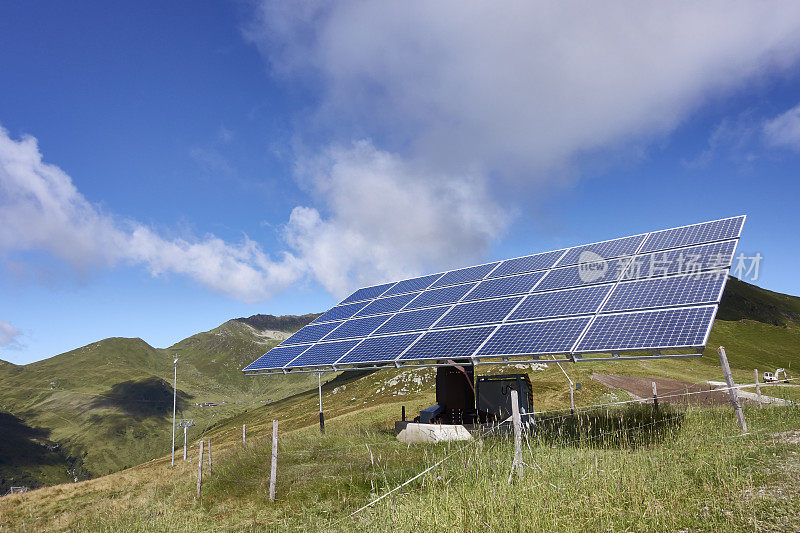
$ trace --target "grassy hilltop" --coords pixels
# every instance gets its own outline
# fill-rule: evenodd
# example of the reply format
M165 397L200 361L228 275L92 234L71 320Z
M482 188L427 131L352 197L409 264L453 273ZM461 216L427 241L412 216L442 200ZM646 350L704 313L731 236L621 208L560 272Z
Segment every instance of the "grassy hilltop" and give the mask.
M210 422L231 416L252 406L253 402L276 400L312 386L313 378L307 375L292 376L288 379L251 379L239 371L258 354L264 353L318 315L282 317L258 316L231 320L212 330L194 335L166 349L155 349L139 338L110 338L28 365L0 364L0 411L6 432L25 443L24 447L6 445L0 449L0 492L5 492L10 485L36 486L83 479L129 467L162 455L168 450L171 436L173 356L179 356L178 402L179 418L195 418L196 427L190 429L189 437L199 434ZM196 403L215 402L215 407L199 407Z
M528 371L532 375L535 410L545 412L540 431L525 447L526 472L522 484L507 485L512 445L504 438L485 438L464 447L448 444L407 446L396 441L390 428L404 405L409 415L433 402L433 370L392 370L331 376L323 386L327 434L319 437L315 377L291 376L244 378L240 387L242 401L260 387L285 387L282 399L270 391L273 402L243 410L224 420L218 414L205 436L213 441L214 471L205 478L201 501L194 498L198 447L193 443L189 461L170 469L168 456L90 481L66 484L0 499L0 515L11 529L172 530L288 529L309 530L432 530L456 527L466 530L584 530L590 528L650 530L790 529L800 510L800 466L796 449L800 439L800 410L795 407L745 408L752 435L741 437L730 408L666 407L655 417L650 406L591 410L574 419L566 414L569 400L567 380L555 364L536 370L510 367L479 367L477 373ZM800 367L800 298L778 294L732 279L728 287L704 357L695 359L570 364L563 367L583 388L575 397L579 407L630 399L626 392L610 389L590 378L593 372L676 379L697 383L722 377L715 348L725 345L737 382L752 382L754 367L761 372L785 366L794 377ZM265 498L272 418L280 421L278 500L272 504ZM349 513L447 456L443 464L355 517ZM186 394L215 390L222 379L240 380L232 374L197 388L178 386ZM764 393L797 399L793 389L772 388ZM194 336L185 341L183 358L190 359ZM241 444L241 424L248 426L248 445ZM200 364L192 383L206 375ZM310 380L290 384L286 378Z

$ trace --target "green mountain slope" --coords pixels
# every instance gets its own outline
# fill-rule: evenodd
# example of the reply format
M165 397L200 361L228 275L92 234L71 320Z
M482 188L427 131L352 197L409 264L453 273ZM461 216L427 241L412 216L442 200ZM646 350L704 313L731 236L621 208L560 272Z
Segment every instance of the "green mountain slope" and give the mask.
M169 449L171 435L173 356L178 356L178 417L195 419L196 426L189 430L189 438L200 434L208 424L260 404L279 399L313 386L315 377L302 373L285 379L254 379L240 373L241 368L317 316L265 318L260 315L249 322L272 326L276 329L258 329L243 319L231 320L212 330L194 335L166 349L155 349L141 339L110 338L28 365L0 364L0 413L8 419L6 433L30 444L36 435L59 453L36 459L44 447L37 445L26 452L31 457L24 461L4 448L0 449L0 494L13 484L39 485L104 474L161 456ZM216 406L198 406L211 402Z

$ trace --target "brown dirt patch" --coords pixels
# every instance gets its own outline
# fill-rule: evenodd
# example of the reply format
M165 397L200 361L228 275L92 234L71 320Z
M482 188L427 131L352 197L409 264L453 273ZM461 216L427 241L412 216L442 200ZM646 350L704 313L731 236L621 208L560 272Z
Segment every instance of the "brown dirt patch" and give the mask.
M635 397L640 398L652 404L652 382L656 383L659 398L659 402L680 405L701 405L706 406L729 405L730 401L727 391L716 390L706 384L699 384L664 378L625 376L627 375L592 374L590 378L611 388L625 391ZM750 401L740 397L740 401L745 402ZM688 390L689 396L685 395Z

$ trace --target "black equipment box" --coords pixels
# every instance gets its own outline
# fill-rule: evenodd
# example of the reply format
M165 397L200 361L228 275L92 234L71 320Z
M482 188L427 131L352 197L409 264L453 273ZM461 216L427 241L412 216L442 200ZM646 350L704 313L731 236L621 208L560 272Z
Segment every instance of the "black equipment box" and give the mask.
M478 376L476 385L477 399L477 409L481 417L490 420L504 420L512 414L510 390L517 390L521 414L532 413L532 407L531 391L532 387L531 382L527 374L506 374L504 375L496 375Z

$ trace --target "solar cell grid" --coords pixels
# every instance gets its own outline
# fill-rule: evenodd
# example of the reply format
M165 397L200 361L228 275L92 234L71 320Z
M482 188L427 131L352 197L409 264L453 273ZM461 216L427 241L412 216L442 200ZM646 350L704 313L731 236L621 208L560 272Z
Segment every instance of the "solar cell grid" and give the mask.
M291 368L322 365L331 365L333 364L361 341L359 340L345 340L343 341L318 343L313 345L294 360L291 364Z
M647 235L643 234L594 244L580 246L569 249L565 255L558 261L557 266L565 266L593 260L598 258L592 256L594 253L603 259L611 259L636 253L636 251Z
M498 262L488 264L475 266L452 271L445 274L436 282L431 287L440 287L482 279L494 269Z
M680 276L652 278L642 280L623 282L617 285L608 301L604 304L602 312L620 311L708 303L717 301L727 276L727 271L713 271L702 274L693 274Z
M738 237L741 231L745 216L731 218L654 232L649 235L642 249L642 253L665 249L685 246Z
M421 333L413 333L393 336L375 337L366 339L340 360L339 359L338 364L371 362L386 362L393 361L409 346L418 338L423 334Z
M415 292L423 290L427 288L442 275L440 274L433 274L401 281L397 283L390 289L383 294L383 296L387 296L409 292Z
M340 324L341 325L326 336L324 340L329 340L349 338L363 337L367 336L389 319L390 315L380 315L362 318L354 318Z
M627 350L642 350L702 346L705 341L705 336L713 318L715 306L707 306L605 315L598 316L578 345L577 352Z
M498 322L502 321L522 299L522 296L515 297L458 304L451 308L449 312L436 324L435 328L439 328Z
M347 298L341 302L342 304L371 299L375 298L379 296L393 285L395 284L394 282L363 288L357 290Z
M288 345L315 342L321 339L342 323L340 322L330 322L317 325L311 324L299 330L287 339L280 344L283 345Z
M517 258L505 260L491 273L491 277L503 276L551 268L555 263L563 254L564 250L548 252Z
M484 326L472 328L435 331L428 332L405 353L400 358L401 360L448 359L466 358L471 356L495 328L497 326Z
M522 304L508 317L508 321L523 320L595 313L605 297L611 290L613 285L607 284L587 287L532 294L526 297Z
M728 268L731 266L737 241L731 240L716 243L694 246L666 251L655 252L636 256L624 275L624 279L634 279L647 277L686 273L696 273L704 270Z
M309 348L309 345L295 346L285 346L281 345L271 350L246 367L244 371L262 370L271 369L279 369L290 362Z
M483 356L518 355L526 354L530 355L550 353L565 353L569 351L589 321L590 317L575 318L502 325L480 350L478 355Z
M339 305L324 313L312 322L312 324L318 324L323 322L341 320L349 318L369 303L367 301L358 303Z
M400 310L410 301L416 297L418 293L410 293L400 295L380 298L372 301L355 315L357 317L393 312Z
M425 330L432 326L450 307L435 307L431 308L421 309L411 311L398 313L394 315L375 332L377 334L398 333L400 332Z
M532 273L500 278L489 279L482 281L466 296L464 300L476 300L518 294L523 294L529 292L534 286L545 274L545 272Z
M462 298L476 283L469 283L471 284L459 285L436 289L431 289L421 293L405 307L407 309L412 309L452 303L456 302Z

